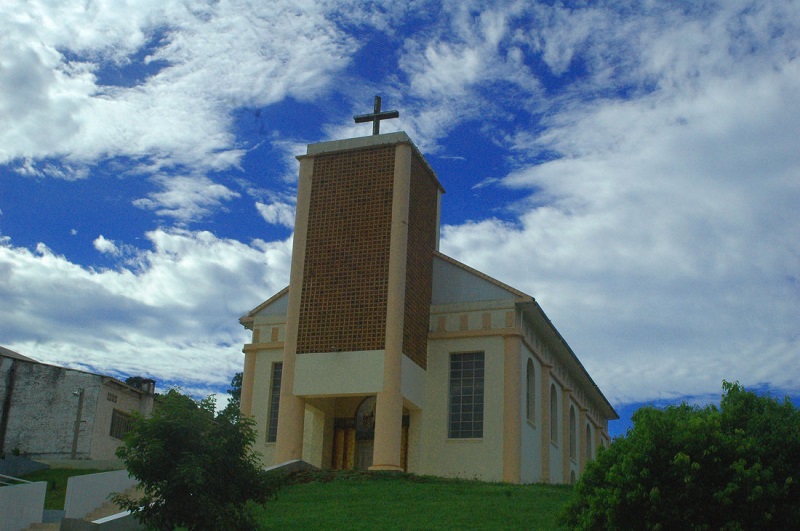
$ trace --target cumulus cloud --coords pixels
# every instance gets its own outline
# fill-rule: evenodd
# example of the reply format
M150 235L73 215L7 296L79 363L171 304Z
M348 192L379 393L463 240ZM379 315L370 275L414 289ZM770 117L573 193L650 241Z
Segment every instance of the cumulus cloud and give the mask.
M0 246L0 297L4 302L0 311L0 335L5 346L43 361L119 374L155 374L162 382L180 383L195 390L206 390L227 384L232 374L242 368L241 346L247 337L237 318L288 283L290 241L268 243L258 240L249 245L232 240L218 238L207 232L171 231L158 230L146 234L152 248L140 250L135 266L99 271L75 264L41 244L33 251L13 246L7 237ZM94 241L97 247L111 251L116 248L110 240L100 237Z
M269 223L285 226L291 228L294 226L295 214L294 205L279 202L268 204L257 202L256 207L260 215Z
M332 75L346 66L355 41L328 24L322 11L310 0L270 3L239 1L198 3L190 10L182 0L80 5L35 2L6 1L0 9L0 29L5 37L0 47L4 71L0 79L0 114L5 118L0 137L0 162L64 155L71 163L86 163L114 156L132 157L151 169L179 164L200 171L218 170L236 166L243 153L228 130L233 109L245 106L264 106L288 96L305 99L328 86ZM142 67L160 65L133 86L106 84L96 76L100 68Z
M337 103L316 130L323 139L365 135L369 131L349 121L377 91L402 114L383 131L406 130L426 154L461 155L446 151L467 124L484 143L505 152L506 166L488 175L464 175L467 189L502 190L510 199L504 210L443 228L442 251L536 296L605 392L615 403L715 393L722 378L786 389L800 386L795 319L800 307L798 155L796 140L800 135L800 4L793 1L736 0L713 5L651 2L623 8L610 1L576 5L526 2L257 1L187 2L174 0L82 4L11 1L0 4L0 163L29 178L67 181L92 179L97 161L122 160L120 177L149 179L158 188L128 201L179 228L211 217L245 194L268 224L291 228L298 155L314 132L275 134L269 122L261 142L286 156L264 183L245 175L245 157L255 149L238 137L235 110L322 97ZM147 247L134 247L103 229L80 226L82 234L99 234L92 248L117 264L116 269L93 270L54 252L44 242L31 248L13 246L8 236L0 236L0 333L5 345L35 357L78 365L88 352L97 368L157 374L172 381L190 378L189 386L225 385L239 362L243 335L235 318L288 282L289 241L243 243L208 233L166 228L146 233ZM387 69L360 73L352 58L376 36Z
M800 82L800 66L794 53L786 54L784 42L771 38L777 27L800 27L797 9L788 20L786 12L763 5L744 18L763 22L742 24L738 10L721 9L709 19L694 20L691 13L670 25L645 17L636 23L652 39L638 51L626 44L627 61L639 67L626 73L626 82L655 82L659 90L645 91L635 97L588 99L553 114L544 133L521 132L511 143L521 152L554 152L557 158L523 167L504 178L504 186L527 194L516 209L522 212L514 222L491 220L444 228L442 249L537 296L612 401L627 402L714 392L723 378L738 379L749 385L767 383L787 392L800 386L795 316L800 297L798 264L800 219L796 206L800 200L800 156L790 140L800 136L800 99L794 89ZM587 42L578 15L573 40L589 47L582 60L600 52L590 47L613 44ZM597 67L598 76L586 82L609 87L616 84ZM753 48L735 46L746 24Z
M223 202L239 196L239 194L220 184L215 183L205 176L158 176L152 179L162 187L164 191L152 193L147 197L134 200L133 204L138 207L155 211L158 215L172 218L180 223L184 223L198 219L212 212Z

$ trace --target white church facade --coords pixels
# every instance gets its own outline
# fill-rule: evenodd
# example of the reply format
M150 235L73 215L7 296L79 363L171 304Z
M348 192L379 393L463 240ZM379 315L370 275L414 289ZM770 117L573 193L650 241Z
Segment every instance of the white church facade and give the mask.
M301 156L290 285L239 319L253 334L245 348L241 409L257 421L257 448L266 466L299 458L321 468L341 469L404 470L413 473L519 483L541 482L566 483L574 481L600 446L609 444L608 421L619 417L534 298L442 254L438 249L440 199L443 190L435 174L404 132L308 145L308 154Z

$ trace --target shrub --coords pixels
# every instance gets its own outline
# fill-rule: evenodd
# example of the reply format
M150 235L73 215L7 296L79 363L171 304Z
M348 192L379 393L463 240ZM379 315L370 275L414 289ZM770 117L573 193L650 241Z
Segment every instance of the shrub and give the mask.
M633 426L624 437L616 438L608 449L600 451L596 460L588 464L576 487L576 496L568 506L563 520L566 524L577 529L796 529L800 522L800 413L788 399L781 401L747 391L738 384L724 382L720 406L695 407L684 404L664 408L642 407L633 414Z
M116 453L125 463L128 470L138 481L144 497L137 501L119 495L114 499L126 509L131 510L139 521L151 528L169 530L182 526L191 529L254 529L254 523L248 502L264 503L276 492L278 483L263 472L251 447L255 439L252 419L239 417L237 412L227 410L214 417L214 400L208 399L198 402L172 389L162 397L150 418L138 417L132 429L125 437L125 443Z

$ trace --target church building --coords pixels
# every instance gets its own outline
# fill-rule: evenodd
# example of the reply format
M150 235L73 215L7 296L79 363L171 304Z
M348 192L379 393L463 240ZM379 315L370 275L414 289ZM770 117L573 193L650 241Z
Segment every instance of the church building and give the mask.
M405 132L379 134L379 120L391 114L381 113L377 98L372 136L309 145L300 163L290 285L239 319L253 336L246 346L240 409L257 420L257 450L267 466L300 459L321 468L407 471L420 474L521 483L539 482L572 483L601 445L609 445L607 423L618 415L534 298L439 252L440 204L444 191L433 170Z

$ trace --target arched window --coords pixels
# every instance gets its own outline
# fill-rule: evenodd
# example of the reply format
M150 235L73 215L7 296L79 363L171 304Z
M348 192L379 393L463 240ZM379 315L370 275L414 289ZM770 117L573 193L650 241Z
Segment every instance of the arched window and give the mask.
M535 382L535 369L532 360L529 358L527 362L526 381L527 384L526 389L526 416L528 421L535 422L535 391L536 387Z
M558 403L558 396L555 385L551 383L550 398L550 429L551 441L556 444L558 444L558 410L559 412Z
M587 422L586 429L585 444L586 460L588 461L593 458L592 441L591 425Z
M577 422L575 410L574 406L570 406L569 421L569 446L570 456L573 460L577 458Z

